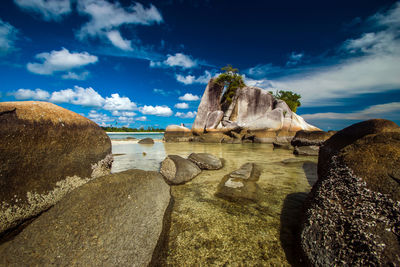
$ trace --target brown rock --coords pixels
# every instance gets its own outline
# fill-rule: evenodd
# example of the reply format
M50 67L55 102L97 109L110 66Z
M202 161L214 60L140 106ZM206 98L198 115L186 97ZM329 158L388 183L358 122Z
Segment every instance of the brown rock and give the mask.
M140 140L137 142L140 144L154 144L154 140L151 138L144 138Z
M112 161L111 150L111 141L105 132L94 122L73 112L50 103L42 102L2 102L0 106L0 200L2 204L0 211L0 232L16 225L22 221L37 214L53 205L66 194L73 189L96 177L109 173Z
M296 134L292 140L291 142L292 146L321 146L323 142L324 142L336 133L335 131L327 131L329 132L321 131L307 131L301 130L297 132L296 133Z
M164 140L167 142L185 142L190 141L193 137L191 130L183 126L173 125L169 125L166 129L165 133L164 134Z
M213 155L208 153L191 153L188 158L188 160L189 160L196 164L200 169L205 170L216 170L221 169L223 165L222 164L221 159L220 159Z
M51 209L41 215L12 240L0 245L0 266L142 266L157 265L157 259L161 252L162 244L168 229L168 214L171 208L171 201L170 188L159 173L139 170L130 170L99 178L84 185L67 195Z
M313 156L318 156L319 152L319 146L302 146L298 147L295 147L293 153L296 155Z
M201 172L201 169L197 165L192 162L177 155L168 155L161 164L160 172L164 177L168 183L174 185L183 184L191 180Z

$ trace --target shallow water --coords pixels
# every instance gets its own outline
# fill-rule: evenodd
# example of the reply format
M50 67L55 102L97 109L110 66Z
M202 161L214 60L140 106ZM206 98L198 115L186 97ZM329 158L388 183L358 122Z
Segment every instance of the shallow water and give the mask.
M164 137L164 133L159 133L155 132L151 133L147 132L107 132L107 134L110 138L111 139L116 140L121 139L125 139L131 137L138 139L148 138L157 139L161 139Z
M190 182L184 185L173 186L171 191L175 201L171 217L171 226L168 244L168 255L164 264L174 266L282 266L293 264L298 264L294 234L299 222L300 210L302 203L316 178L316 157L297 157L298 162L282 163L284 160L296 158L291 151L279 149L275 151L270 144L215 144L193 143L164 143L160 142L153 145L127 144L113 144L113 154L123 153L126 155L116 156L112 171L116 172L131 168L138 168L148 170L159 170L160 162L169 154L175 154L186 157L193 152L206 152L211 153L225 160L225 165L221 170L213 171L204 171ZM257 203L245 201L231 202L214 196L218 184L224 176L247 162L253 162L259 165L262 169L258 184L264 192Z

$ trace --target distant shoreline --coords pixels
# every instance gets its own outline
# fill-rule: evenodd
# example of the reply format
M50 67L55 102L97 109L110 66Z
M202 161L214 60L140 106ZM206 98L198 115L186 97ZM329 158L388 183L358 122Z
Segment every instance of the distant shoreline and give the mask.
M105 132L108 134L163 134L166 132Z

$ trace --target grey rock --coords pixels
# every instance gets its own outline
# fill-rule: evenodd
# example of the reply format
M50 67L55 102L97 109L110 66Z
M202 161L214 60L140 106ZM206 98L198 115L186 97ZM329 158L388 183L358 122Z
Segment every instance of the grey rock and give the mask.
M249 200L254 201L258 201L262 193L262 191L259 187L256 182L257 182L261 173L258 166L253 163L246 163L238 169L223 177L217 188L216 196L222 198L232 201Z
M0 246L0 266L146 266L156 263L166 232L164 227L167 223L171 200L170 189L159 173L139 170L129 170L96 179L71 192L53 207L35 220L11 241L5 243Z
M164 177L169 184L176 185L185 183L191 180L201 172L201 169L197 165L192 162L177 155L168 155L161 164L160 172Z
M154 144L154 140L151 138L145 138L140 140L137 142L140 144Z
M49 208L70 191L94 178L110 173L113 158L111 154L111 141L107 134L95 123L76 113L50 103L44 102L27 101L25 102L4 102L0 103L0 208L0 233Z
M221 110L217 111L210 112L207 118L206 127L206 129L213 129L217 128L217 127L221 120L224 114L223 111L219 111Z
M292 152L296 155L315 156L318 156L319 152L319 146L302 146L300 147L295 147L294 152Z
M275 141L277 142L273 142L274 149L284 149L291 150L295 148L289 143L287 142L279 142Z
M207 153L191 153L188 158L188 160L189 160L196 164L200 169L205 170L214 170L221 169L223 166L221 160L215 156L211 154Z

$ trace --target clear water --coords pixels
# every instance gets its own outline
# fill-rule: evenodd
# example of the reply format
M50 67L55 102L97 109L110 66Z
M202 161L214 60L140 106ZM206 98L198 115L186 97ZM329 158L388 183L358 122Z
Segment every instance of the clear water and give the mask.
M171 226L168 244L168 254L165 264L171 266L286 266L292 264L299 265L294 238L296 228L299 224L301 206L305 198L316 178L316 157L297 157L287 150L274 150L270 144L214 144L192 143L165 143L159 142L152 145L128 144L113 144L113 153L122 153L126 155L116 156L112 171L115 172L133 168L158 171L161 161L169 154L175 154L185 157L194 152L206 152L211 153L225 160L225 165L221 170L213 171L204 171L185 185L173 186L171 191L175 201L171 217ZM224 176L247 162L255 162L263 169L258 184L264 192L258 202L231 202L214 196L218 184ZM282 162L289 159L295 162L288 164Z
M163 139L164 135L164 133L140 133L136 132L132 133L126 132L121 133L115 132L107 132L108 135L112 140L125 139L129 137L132 137L138 139L148 138L157 139Z

